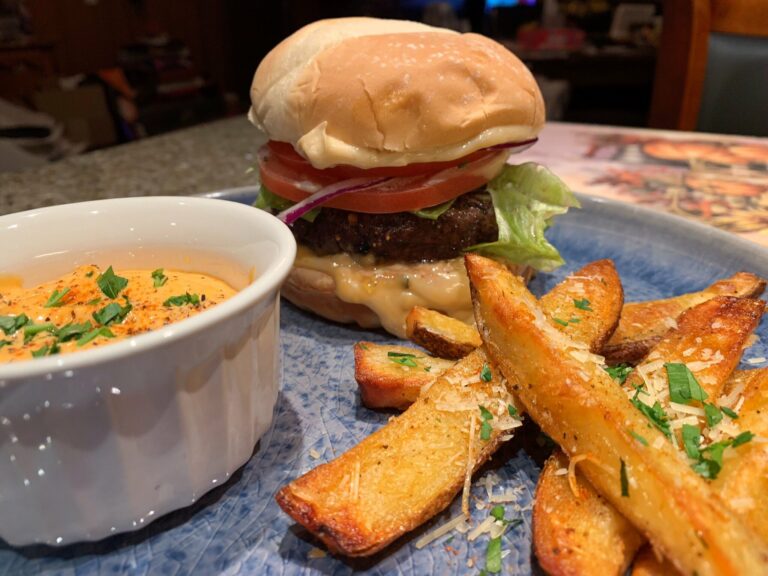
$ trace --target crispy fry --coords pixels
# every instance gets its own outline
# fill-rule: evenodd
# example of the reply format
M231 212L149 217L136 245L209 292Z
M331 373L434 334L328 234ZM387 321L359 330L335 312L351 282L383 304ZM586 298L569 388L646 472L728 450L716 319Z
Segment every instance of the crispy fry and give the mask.
M764 441L752 441L735 450L732 458L725 460L721 473L712 483L714 488L719 491L723 498L764 540L768 542L768 444ZM725 391L725 395L743 388L744 401L739 411L739 418L734 422L741 431L750 431L759 438L768 438L768 368L763 368L736 372Z
M447 370L400 416L335 460L320 466L282 488L275 497L283 510L325 542L330 549L351 556L362 556L372 554L444 509L460 489L471 479L471 475L493 452L518 421L509 415L507 406L514 403L512 396L501 382L496 367L491 367L491 381L485 382L481 377L484 365L490 363L483 348L479 348ZM593 323L606 329L615 324L617 312L610 317L604 315L614 308L598 303L601 298L615 299L615 294L594 290L595 313L584 318L584 323ZM487 441L482 438L480 404L494 413ZM619 288L593 273L591 279L584 282ZM604 338L606 333L595 330L584 330L596 339ZM567 282L554 289L565 292L569 291ZM592 346L592 341L582 344L585 350Z
M486 461L509 432L501 427L517 425L507 413L507 405L514 402L495 373L488 383L479 378L483 367L488 361L483 349L477 349L443 374L408 410L337 459L318 467L281 489L275 497L283 510L316 535L332 550L351 556L371 555L400 536L416 527L446 507L463 485L466 477ZM481 438L479 405L495 413L488 441Z
M601 352L609 364L629 363L634 364L643 358L668 330L676 325L677 318L686 310L719 295L755 298L764 292L766 281L751 273L741 272L729 278L718 281L702 291L661 300L629 303L624 305L619 323L615 331Z
M574 496L567 478L568 458L558 449L546 462L538 481L533 510L533 542L538 560L544 570L554 576L575 576L583 574L623 575L644 539L629 522L598 494L582 477L578 481L580 497Z
M464 357L482 344L480 336L474 327L438 312L421 307L415 305L406 318L406 335L408 339L440 358L457 359Z
M693 367L692 371L712 400L719 395L741 355L742 347L759 321L763 307L762 302L749 299L718 297L691 308L681 316L677 327L669 332L629 377L623 387L630 392L645 381L651 394L643 395L642 400L650 405L658 400L665 411L669 412L670 407L663 364L667 362L684 362ZM537 490L537 503L534 508L534 540L540 557L556 547L562 553L555 555L550 552L546 558L547 570L553 574L577 574L583 566L600 566L600 574L623 574L638 546L644 539L631 527L614 519L623 518L612 505L601 498L588 483L580 499L571 493L561 479L547 481L540 480ZM619 542L625 545L612 547L609 554L603 552L603 542ZM566 526L574 530L556 532L551 526ZM559 504L558 508L550 505L555 499ZM538 498L546 503L539 507ZM571 550L571 554L563 554L563 550ZM646 433L642 430L634 430L641 435ZM541 479L546 478L546 467ZM548 515L542 510L550 510Z
M602 260L588 264L556 286L540 300L542 308L552 319L555 326L578 341L591 343L591 350L598 350L616 327L623 300L623 292L620 280L611 260ZM403 409L418 397L419 389L431 383L434 378L427 374L407 373L391 369L381 372L382 363L372 363L365 367L358 368L359 361L367 356L356 351L356 375L364 405L373 408L388 408ZM464 354L473 338L480 338L475 328L435 311L414 307L407 320L407 331L410 338L441 358L449 358ZM441 365L437 365L429 372L436 375Z
M580 469L593 486L683 570L700 574L756 574L768 571L768 547L728 509L707 483L692 470L662 433L654 428L647 429L648 420L629 401L625 392L615 384L603 369L600 360L548 324L535 299L521 282L496 263L480 256L470 255L466 258L479 330L491 358L495 361L532 418L572 457L586 455ZM647 446L631 435L631 430L643 430Z
M680 573L669 561L656 555L650 545L646 545L640 551L635 559L632 567L631 576L673 576Z
M559 284L541 298L540 305L545 314L553 320L553 325L567 335L579 342L591 342L590 350L596 352L602 348L604 343L616 328L623 303L623 290L620 279L611 260L600 260L588 264ZM599 318L598 322L584 321L589 318Z
M387 408L404 409L415 401L422 388L434 382L435 378L453 365L455 361L427 356L423 351L413 348L401 346L381 345L370 342L360 342L355 345L354 353L355 359L355 378L358 384L363 404L370 408Z

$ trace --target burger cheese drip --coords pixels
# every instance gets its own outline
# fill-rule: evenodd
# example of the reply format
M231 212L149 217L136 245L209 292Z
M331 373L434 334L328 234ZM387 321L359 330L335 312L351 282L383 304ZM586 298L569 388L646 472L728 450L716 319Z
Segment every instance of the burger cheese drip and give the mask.
M295 265L327 274L332 277L336 285L336 293L341 300L349 303L365 305L378 315L384 328L393 334L405 339L405 318L414 306L430 307L468 323L474 322L468 280L462 258L410 264L395 263L380 265L373 264L373 258L347 254L338 254L330 256L318 256L305 247L299 246Z
M23 288L18 278L0 279L0 364L94 348L150 331L195 315L233 296L237 292L223 281L205 274L160 269L114 271L111 266L105 270L93 265L85 265L55 280L30 288Z

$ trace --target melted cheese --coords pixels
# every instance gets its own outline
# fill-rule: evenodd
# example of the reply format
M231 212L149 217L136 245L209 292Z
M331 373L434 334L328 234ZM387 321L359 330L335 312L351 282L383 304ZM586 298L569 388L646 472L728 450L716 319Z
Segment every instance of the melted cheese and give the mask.
M378 315L385 329L401 338L405 338L405 318L414 305L437 310L467 323L473 323L473 314L470 296L469 283L462 258L424 263L397 263L381 265L374 264L370 257L360 257L343 254L319 257L305 247L299 246L295 266L322 272L332 277L336 286L336 295L343 301L367 306Z

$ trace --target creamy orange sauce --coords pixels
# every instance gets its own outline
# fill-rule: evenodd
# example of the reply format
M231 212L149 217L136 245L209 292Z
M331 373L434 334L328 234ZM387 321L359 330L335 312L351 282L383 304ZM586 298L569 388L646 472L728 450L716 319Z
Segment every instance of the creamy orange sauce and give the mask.
M154 330L195 315L233 296L237 291L221 280L205 274L167 270L153 274L153 270L115 270L113 274L128 281L113 299L109 285L104 291L98 280L109 276L106 270L93 265L79 267L72 272L55 280L30 288L23 288L19 279L0 279L0 363L4 363L100 347L139 334Z

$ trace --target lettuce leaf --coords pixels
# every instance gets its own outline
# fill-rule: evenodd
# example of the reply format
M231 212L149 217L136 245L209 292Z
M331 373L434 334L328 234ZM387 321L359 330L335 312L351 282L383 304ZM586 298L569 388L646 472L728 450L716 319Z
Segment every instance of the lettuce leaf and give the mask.
M295 203L279 196L269 191L266 187L262 185L258 196L252 206L264 210L274 210L277 212L281 212ZM314 222L320 212L321 208L317 206L300 217L309 222Z
M436 220L444 213L449 210L455 201L455 198L444 203L410 212L413 214L421 218L432 220Z
M565 263L556 248L547 240L544 233L556 216L566 213L570 207L581 207L574 195L562 181L545 167L534 163L526 163L514 166L508 165L487 186L487 191L491 194L499 233L498 241L475 245L466 249L492 257L501 258L517 264L529 265L538 270L550 271Z

